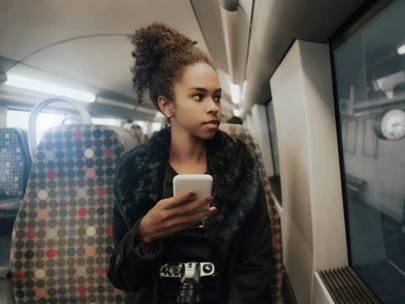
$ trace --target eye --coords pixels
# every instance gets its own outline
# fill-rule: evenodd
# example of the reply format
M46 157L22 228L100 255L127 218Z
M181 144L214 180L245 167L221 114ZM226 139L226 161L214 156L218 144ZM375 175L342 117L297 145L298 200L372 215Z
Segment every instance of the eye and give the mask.
M220 102L221 98L221 96L216 96L214 97L215 101Z
M196 94L192 96L195 100L200 101L203 99L203 95L201 94Z

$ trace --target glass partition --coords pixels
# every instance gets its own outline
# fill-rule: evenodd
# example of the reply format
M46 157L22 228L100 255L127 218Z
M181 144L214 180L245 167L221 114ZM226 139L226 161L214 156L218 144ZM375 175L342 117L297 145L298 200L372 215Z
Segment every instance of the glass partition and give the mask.
M335 84L338 107L338 120L340 124L340 142L343 167L343 177L346 196L347 232L349 239L349 254L352 267L383 303L401 304L405 302L405 157L405 1L398 0L366 17L345 33L332 42L332 49ZM358 24L363 24L360 30Z

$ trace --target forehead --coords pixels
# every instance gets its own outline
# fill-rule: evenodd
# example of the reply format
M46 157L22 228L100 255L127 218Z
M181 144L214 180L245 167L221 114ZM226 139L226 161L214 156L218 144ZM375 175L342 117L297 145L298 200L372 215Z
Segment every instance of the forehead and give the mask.
M212 89L214 90L220 88L220 85L217 74L211 66L205 63L197 63L186 68L182 79L178 84L186 89L193 87L199 87L208 89Z

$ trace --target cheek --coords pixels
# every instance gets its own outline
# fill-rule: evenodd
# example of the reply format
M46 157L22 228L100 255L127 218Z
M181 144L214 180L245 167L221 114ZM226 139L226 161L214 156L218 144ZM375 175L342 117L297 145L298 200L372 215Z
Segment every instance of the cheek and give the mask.
M186 116L186 118L191 115L194 117L200 115L204 110L205 109L203 104L201 103L196 102L192 100L188 100L184 102L183 102L177 106L175 110L177 115L180 116Z

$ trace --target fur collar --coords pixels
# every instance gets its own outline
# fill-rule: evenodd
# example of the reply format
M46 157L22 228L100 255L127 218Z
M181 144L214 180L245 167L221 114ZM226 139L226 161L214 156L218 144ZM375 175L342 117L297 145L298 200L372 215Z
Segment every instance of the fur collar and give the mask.
M206 219L206 228L212 241L219 245L219 254L223 256L229 253L230 246L237 232L244 222L246 217L253 207L258 195L259 178L256 159L246 144L239 139L231 137L221 131L217 131L213 139L206 141L207 149L207 163L208 169L213 178L213 193L214 201L212 205L217 207L218 212ZM170 129L163 129L146 143L135 148L127 153L117 168L115 186L116 203L129 230L138 219L146 214L162 198L165 169L167 165L171 138Z

